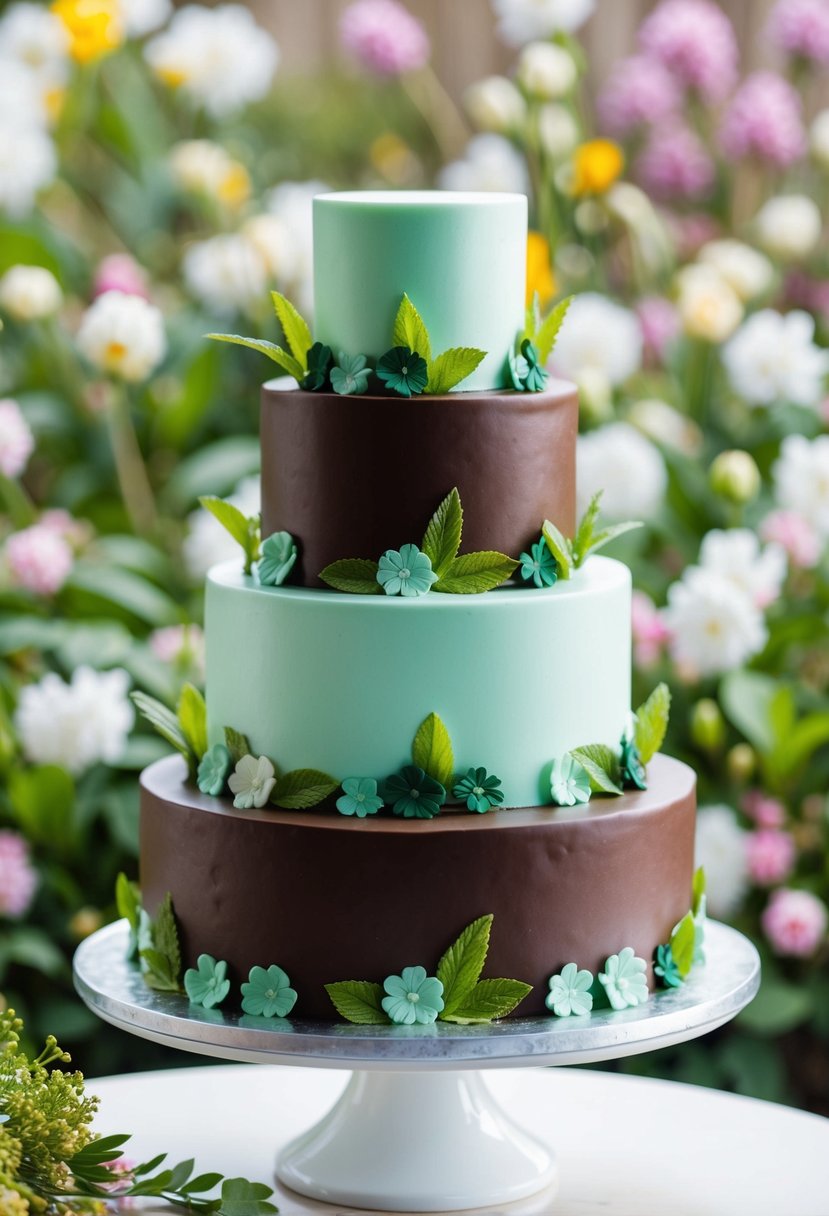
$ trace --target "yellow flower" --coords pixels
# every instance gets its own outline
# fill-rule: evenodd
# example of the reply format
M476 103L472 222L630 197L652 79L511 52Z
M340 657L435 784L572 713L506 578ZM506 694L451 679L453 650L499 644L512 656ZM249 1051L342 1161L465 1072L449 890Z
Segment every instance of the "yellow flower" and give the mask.
M220 201L228 207L235 208L242 206L249 199L251 191L251 184L249 175L245 167L237 161L232 161L228 166L226 173L218 185L217 195Z
M582 144L575 150L572 164L573 174L571 192L578 197L594 194L603 194L618 180L624 168L624 156L620 147L612 141L604 139L596 139Z
M538 292L540 308L544 309L556 293L556 285L551 265L551 251L549 242L540 232L529 231L527 242L527 264L526 303L529 308L534 296Z
M124 41L124 30L120 10L116 0L54 0L51 7L53 12L63 24L70 39L70 54L78 63L86 64L117 48Z

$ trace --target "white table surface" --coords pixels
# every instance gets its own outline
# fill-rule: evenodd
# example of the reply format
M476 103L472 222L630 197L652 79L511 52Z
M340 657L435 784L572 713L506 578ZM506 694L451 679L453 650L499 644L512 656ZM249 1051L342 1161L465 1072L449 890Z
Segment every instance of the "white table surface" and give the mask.
M678 1216L829 1216L829 1120L763 1102L686 1085L586 1071L526 1069L488 1073L487 1083L509 1114L556 1148L561 1181L555 1198L543 1195L503 1208L486 1208L487 1216ZM349 1073L286 1067L224 1065L105 1078L89 1082L89 1090L103 1099L96 1126L103 1133L133 1133L127 1154L138 1161L168 1150L172 1162L195 1155L198 1172L214 1170L272 1184L276 1151L322 1116L341 1093ZM275 1200L283 1216L355 1211L319 1204L278 1188ZM173 1209L152 1206L144 1212L172 1214Z

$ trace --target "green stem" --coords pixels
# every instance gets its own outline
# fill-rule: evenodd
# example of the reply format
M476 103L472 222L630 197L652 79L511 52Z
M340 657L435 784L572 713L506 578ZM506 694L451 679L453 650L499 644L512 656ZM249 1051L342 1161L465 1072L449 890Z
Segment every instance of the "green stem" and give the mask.
M422 116L432 133L444 161L454 160L461 153L468 140L470 134L468 126L461 112L432 69L428 65L417 72L402 76L400 80L403 90Z
M125 386L116 389L108 414L111 444L122 498L133 529L138 535L149 536L154 532L157 522L157 514L154 496L136 434L132 419L129 396Z

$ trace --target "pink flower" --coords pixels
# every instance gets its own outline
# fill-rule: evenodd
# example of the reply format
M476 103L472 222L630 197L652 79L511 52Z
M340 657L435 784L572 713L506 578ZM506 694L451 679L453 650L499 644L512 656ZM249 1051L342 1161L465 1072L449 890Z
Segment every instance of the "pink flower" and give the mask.
M662 657L663 649L670 636L652 599L644 592L635 589L632 598L632 627L635 661L638 666L645 668L652 666Z
M713 0L663 0L644 22L639 31L639 45L649 55L658 60L684 85L697 91L707 102L722 101L731 90L736 80L739 55L734 29L725 14Z
M134 295L150 300L145 271L131 255L124 253L116 253L103 258L96 268L93 287L93 296L97 297L109 291L117 291L127 295Z
M761 828L776 829L782 826L786 818L785 808L780 801L766 794L761 789L754 789L746 792L742 800L742 808L745 814L752 819Z
M396 0L357 0L344 11L340 20L340 35L343 46L366 68L379 75L392 76L416 70L427 62L430 54L430 43L424 28L414 16Z
M21 835L12 831L2 830L0 834L0 915L15 918L23 916L28 909L38 883L37 873L31 865L28 845Z
M608 133L623 137L641 126L660 122L680 109L682 98L681 90L674 75L660 62L643 55L627 57L616 62L598 100L599 114Z
M781 76L770 71L759 71L748 76L732 99L724 117L720 134L722 147L728 157L737 160L753 155L778 168L787 167L803 156L807 148L807 139L802 118L802 106L800 96L793 86Z
M669 224L677 250L679 261L691 261L702 247L722 234L721 228L711 216L703 212L695 212L690 214L669 216Z
M792 566L802 569L810 569L816 566L820 558L822 550L821 539L809 521L797 512L792 510L778 509L768 514L760 525L760 536L764 541L777 543L784 549Z
M205 650L203 631L198 625L189 624L169 626L155 630L149 637L149 646L154 656L162 662L172 664L179 664L187 668L193 668L198 674L203 674Z
M637 163L638 176L646 190L659 200L680 200L697 199L709 193L716 177L713 161L701 139L689 128L679 124L670 124L654 130Z
M762 928L776 954L804 958L812 956L821 945L825 936L829 917L825 904L816 896L806 891L787 888L781 888L773 893L761 917Z
M9 536L5 548L5 556L12 579L20 586L38 595L53 596L65 583L71 571L73 563L73 552L66 540L51 528L42 524L36 524Z
M0 401L0 473L10 478L18 477L23 471L34 448L34 441L32 433L16 401L7 398Z
M766 886L785 881L792 872L796 857L796 849L794 841L790 833L772 829L764 829L747 835L746 848L748 871L754 882Z
M829 280L812 277L801 270L793 270L786 277L783 287L783 297L786 305L792 308L800 308L822 316L825 321L829 321Z
M790 55L800 57L824 64L829 64L829 8L825 0L779 0L770 14L767 30L769 38L776 47Z
M676 338L680 331L680 320L674 304L668 299L658 296L650 296L640 299L634 307L639 320L643 336L646 361L653 365L662 363L668 345Z

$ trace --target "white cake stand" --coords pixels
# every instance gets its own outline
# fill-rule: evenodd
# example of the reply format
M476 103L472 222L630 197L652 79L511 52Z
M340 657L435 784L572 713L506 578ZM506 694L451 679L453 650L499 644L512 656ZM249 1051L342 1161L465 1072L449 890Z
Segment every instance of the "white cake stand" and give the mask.
M760 980L760 961L754 946L735 930L712 921L706 925L706 962L680 988L662 991L641 1007L622 1012L600 1011L587 1017L511 1019L487 1026L384 1027L260 1018L191 1006L185 997L150 991L126 956L128 929L123 921L100 930L80 944L74 962L75 986L85 1003L105 1021L138 1036L179 1049L234 1061L354 1069L352 1078L336 1105L319 1123L290 1144L278 1159L277 1178L295 1191L325 1203L392 1212L444 1212L514 1203L544 1191L545 1213L556 1187L557 1167L551 1146L518 1127L496 1104L481 1076L483 1069L594 1063L666 1047L709 1033L735 1016L755 996Z

